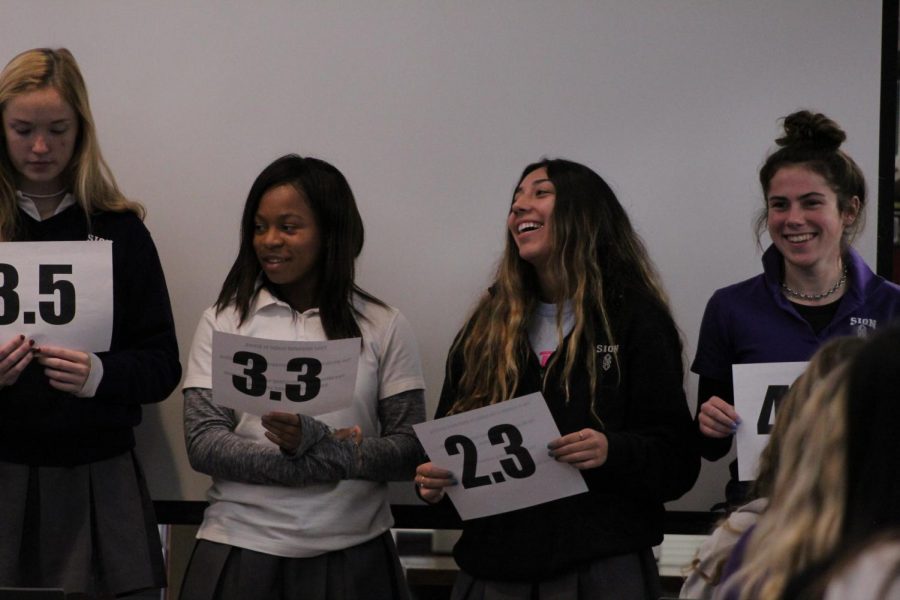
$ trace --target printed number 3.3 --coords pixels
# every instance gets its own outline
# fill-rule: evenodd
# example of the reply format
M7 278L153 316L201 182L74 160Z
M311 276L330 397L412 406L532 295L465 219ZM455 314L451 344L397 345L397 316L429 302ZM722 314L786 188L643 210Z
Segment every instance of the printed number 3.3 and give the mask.
M321 381L318 377L322 369L322 365L319 360L312 358L294 358L287 363L286 370L292 373L297 373L297 384L285 384L285 397L292 402L302 402L311 400L317 396L321 388ZM242 393L256 397L263 396L266 392L268 384L265 374L268 367L268 363L265 357L256 353L244 351L237 351L233 356L233 364L244 365L243 375L232 375L232 383L235 389ZM271 399L278 398L270 394Z

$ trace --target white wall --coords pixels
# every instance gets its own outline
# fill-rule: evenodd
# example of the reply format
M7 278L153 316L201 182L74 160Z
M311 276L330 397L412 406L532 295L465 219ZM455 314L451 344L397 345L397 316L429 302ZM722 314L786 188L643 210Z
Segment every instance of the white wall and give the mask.
M338 165L354 187L368 232L359 270L361 286L402 309L418 332L432 409L442 382L444 354L471 303L485 286L501 248L511 188L524 165L544 155L566 157L590 165L608 179L627 208L665 279L691 360L704 303L715 288L755 274L760 264L750 225L761 201L755 174L778 132L776 119L804 106L833 116L849 133L848 149L875 185L877 170L881 0L753 0L654 0L340 1L184 2L1 0L0 63L32 46L66 46L74 52L86 77L104 153L125 192L145 203L169 283L184 360L201 310L212 302L236 252L240 211L253 177L274 158L289 151L318 156ZM156 499L201 499L207 482L188 467L182 444L180 392L147 412L138 442ZM706 466L695 490L673 506L703 510L721 497L726 461ZM864 256L874 263L874 206L867 235L858 244ZM696 381L688 379L692 407Z

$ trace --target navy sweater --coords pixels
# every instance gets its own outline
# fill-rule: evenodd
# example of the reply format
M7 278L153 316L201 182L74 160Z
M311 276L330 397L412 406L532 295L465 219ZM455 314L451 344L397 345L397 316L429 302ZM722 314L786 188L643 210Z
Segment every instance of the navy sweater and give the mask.
M565 362L566 344L558 348L559 361L543 387L543 370L530 347L520 349L518 397L541 390L562 435L590 426L605 433L609 441L608 460L603 466L582 472L589 492L524 509L462 522L463 533L453 552L459 567L479 579L535 581L552 577L601 557L632 553L661 543L663 535L664 502L678 498L690 489L698 476L700 462L691 416L685 399L680 339L672 319L654 301L634 295L615 302L610 311L616 344L610 345L601 331L597 332L597 348L581 349L609 357L602 364L595 397L591 397L588 373L579 360L571 376L568 400L560 373ZM458 396L456 384L465 367L459 353L449 358L448 372L435 418L445 416ZM592 402L603 424L589 414Z
M134 213L105 212L92 215L90 225L79 206L73 206L39 223L21 211L25 241L76 241L100 239L113 241L113 323L110 351L97 353L103 364L104 376L93 398L79 398L52 388L37 361L32 362L13 385L0 389L0 461L43 466L68 466L88 463L118 455L134 447L133 427L141 422L141 404L158 402L166 398L179 382L181 375L173 318L164 277L156 249L145 226Z

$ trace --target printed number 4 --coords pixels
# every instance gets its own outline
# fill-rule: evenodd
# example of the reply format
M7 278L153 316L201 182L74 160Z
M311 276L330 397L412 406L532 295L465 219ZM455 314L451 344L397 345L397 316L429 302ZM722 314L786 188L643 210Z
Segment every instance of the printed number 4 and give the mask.
M535 473L536 466L528 450L522 446L522 434L515 426L508 424L500 424L491 428L488 432L488 438L492 445L507 444L504 449L506 454L515 458L504 458L499 461L502 470L510 477L519 479L529 477ZM449 437L445 440L445 448L449 455L456 455L463 452L463 465L462 484L465 489L492 484L492 478L494 483L499 483L505 480L501 472L495 472L490 475L477 475L477 448L474 442L466 436L457 434Z
M770 435L773 421L773 413L777 414L778 406L782 398L789 390L789 386L785 385L769 385L767 390L758 420L757 425L757 434L762 435Z

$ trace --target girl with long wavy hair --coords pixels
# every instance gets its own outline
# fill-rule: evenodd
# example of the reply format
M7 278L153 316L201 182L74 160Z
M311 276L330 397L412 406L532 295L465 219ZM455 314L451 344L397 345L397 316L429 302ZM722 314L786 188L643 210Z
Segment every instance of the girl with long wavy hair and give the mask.
M113 293L112 332L109 351L95 352L35 342L16 332L0 342L0 522L0 586L63 588L68 593L103 598L165 585L165 574L155 518L144 478L133 451L135 444L133 429L141 420L141 405L165 400L181 377L173 319L167 290L157 251L143 222L143 207L123 197L100 153L85 85L75 59L67 49L28 50L12 59L0 75L0 111L2 118L0 153L0 238L4 243L111 240Z
M450 350L444 385L435 418L479 408L538 391L542 392L562 436L548 442L552 457L582 472L589 489L587 493L503 514L467 521L453 553L461 569L452 597L458 599L523 598L656 598L659 594L658 572L650 548L662 541L663 503L684 494L694 484L699 468L684 391L680 339L659 280L643 246L615 194L601 177L585 166L560 158L528 165L517 183L507 218L506 247L493 283L479 301ZM430 462L418 466L416 481L420 497L433 504L443 500L446 487L456 484L452 473Z
M254 181L244 206L238 253L215 304L204 312L195 334L184 385L186 446L192 467L213 477L207 508L181 592L182 600L242 599L399 600L409 597L389 528L393 523L387 495L387 480L410 480L422 454L411 425L424 420L424 385L415 338L403 314L359 288L354 282L355 262L363 247L363 224L348 182L335 166L315 158L286 155L267 166ZM356 386L350 407L314 417L278 411L260 417L214 404L215 392L212 388L212 336L216 331L252 337L292 341L317 341L360 338Z

